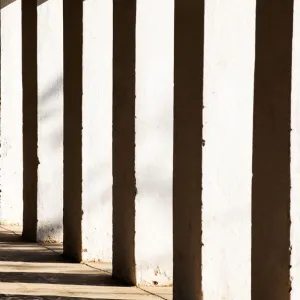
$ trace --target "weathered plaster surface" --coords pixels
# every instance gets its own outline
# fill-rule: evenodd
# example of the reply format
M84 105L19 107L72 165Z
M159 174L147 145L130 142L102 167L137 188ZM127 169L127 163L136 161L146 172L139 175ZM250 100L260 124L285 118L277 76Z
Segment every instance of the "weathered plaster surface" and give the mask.
M2 187L0 205L0 223L13 223L20 224L22 221L22 125L22 93L21 48L21 1L18 0L8 5L7 1L1 1L1 182Z
M173 143L173 40L174 6L173 1L147 1L138 2L137 8L136 55L136 181L137 188L136 205L136 235L135 242L136 248L137 282L143 284L152 284L166 285L171 283L172 279L172 191Z
M38 11L38 155L40 163L38 169L38 214L37 239L43 241L51 241L62 242L63 192L63 34L62 1L58 0L49 0L37 7Z
M84 1L83 16L84 22L83 33L83 111L83 139L82 143L83 159L83 184L82 205L83 209L82 228L82 245L83 251L82 255L84 260L98 260L108 262L112 261L112 1L108 0L102 1L94 0Z
M251 193L252 163L252 135L255 33L255 0L242 1L232 0L224 2L212 0L205 3L204 94L204 124L203 131L205 144L203 150L203 263L203 284L204 298L208 300L217 299L246 300L251 298Z
M206 2L205 11L204 107L203 212L203 285L205 299L251 300L251 174L254 67L255 0L242 1L232 0L224 2L213 0ZM173 1L146 0L138 3L137 17L136 94L136 179L137 188L135 252L138 284L165 285L172 283L172 177L173 113ZM89 0L84 2L83 53L82 192L82 259L87 260L98 260L108 262L112 260L112 1ZM39 140L38 239L62 241L62 129L63 125L62 30L62 0L49 0L38 7L38 26ZM1 170L2 190L0 206L0 223L20 223L22 219L22 122L21 49L21 1L17 0L1 10ZM295 0L294 51L292 107L292 157L291 164L292 192L291 196L292 300L298 300L300 296L300 208L299 203L300 155L300 110L299 69L300 36L299 27L300 1Z

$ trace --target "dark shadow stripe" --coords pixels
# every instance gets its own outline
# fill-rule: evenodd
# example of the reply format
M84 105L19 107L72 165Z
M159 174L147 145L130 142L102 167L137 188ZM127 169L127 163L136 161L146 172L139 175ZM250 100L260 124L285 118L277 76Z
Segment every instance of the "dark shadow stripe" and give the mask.
M66 273L62 272L60 268L59 273L34 272L39 267L34 267L32 271L18 272L0 272L0 283L27 283L46 284L69 285L84 286L88 286L92 289L97 286L110 287L125 287L127 286L123 281L113 278L110 274L97 272L93 274L87 274L82 270L82 274ZM31 257L40 257L40 262L43 262L42 258L46 254L32 251ZM59 260L52 258L55 263L59 264ZM45 267L45 264L41 264L40 269L41 268ZM48 256L52 256L53 257L53 253L50 252ZM2 252L0 247L0 257Z
M17 0L1 0L0 3L1 7L0 5L0 9L2 9L11 4L15 2Z
M202 234L202 129L203 91L203 59L204 37L204 1L198 0L175 0L175 27L174 80L174 148L173 191L173 226L174 284L173 291L175 300L194 300L202 299L202 279L201 266Z
M38 99L37 90L37 11L36 0L22 0L22 73L23 95L23 201L24 205L23 210L23 237L29 241L36 241L37 219L37 171L38 167L37 146L37 97Z
M85 298L79 297L81 298L75 297L71 297L51 296L47 295L41 296L35 296L17 295L18 294L11 295L7 295L1 294L1 290L0 292L0 298L4 300L46 300L44 299L51 300L79 300L77 299L84 300L89 300L92 298ZM105 300L115 300L115 297L114 299L110 299L106 298ZM99 298L95 299L94 297L94 300L102 300ZM124 300L126 299L121 299Z
M252 300L290 300L290 185L290 169L291 91L292 34L293 20L293 0L277 0L271 1L257 0L256 21L256 50L255 73L254 102L253 158L252 205Z
M64 255L75 261L81 261L82 239L82 226L81 222L82 218L82 70L83 38L83 5L82 0L63 0L63 7L64 61L64 183L64 193L63 191L64 205L63 223L64 229Z
M115 0L113 3L113 274L127 281L128 283L135 284L136 279L135 270L135 246L134 242L135 234L135 201L136 191L135 168L135 38L136 16L136 0L131 0L125 1Z

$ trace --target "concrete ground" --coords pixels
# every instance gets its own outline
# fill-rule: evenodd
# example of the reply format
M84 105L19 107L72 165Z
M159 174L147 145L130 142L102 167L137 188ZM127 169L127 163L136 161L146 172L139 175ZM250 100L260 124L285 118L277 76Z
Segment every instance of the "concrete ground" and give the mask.
M42 245L23 242L17 228L8 228L0 227L0 299L13 300L43 300L47 299L56 300L70 300L79 299L83 300L94 299L111 300L118 299L127 300L125 299L136 300L172 299L172 288L148 288L128 287L122 282L111 277L111 265L94 263L84 264L79 264L69 263L61 257L62 245Z

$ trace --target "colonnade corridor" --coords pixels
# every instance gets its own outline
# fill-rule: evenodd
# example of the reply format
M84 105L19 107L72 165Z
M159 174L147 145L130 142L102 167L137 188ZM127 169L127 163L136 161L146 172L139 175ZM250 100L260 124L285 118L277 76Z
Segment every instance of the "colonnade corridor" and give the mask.
M1 226L0 229L0 299L11 300L84 300L92 299L111 300L147 300L172 299L172 292L171 288L144 288L130 287L120 280L111 278L111 264L87 263L70 263L62 257L62 246L58 244L46 244L26 243L20 236L20 228L11 226L6 228Z
M300 14L300 0L1 0L1 136L0 251L0 299L48 299L57 300L84 299L122 300L155 299L190 300L300 300Z

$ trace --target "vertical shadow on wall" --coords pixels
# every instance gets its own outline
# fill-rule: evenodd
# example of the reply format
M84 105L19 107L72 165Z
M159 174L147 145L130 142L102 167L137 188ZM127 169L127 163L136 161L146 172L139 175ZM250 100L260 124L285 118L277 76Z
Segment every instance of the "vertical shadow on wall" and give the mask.
M253 163L252 202L252 300L290 300L290 173L291 87L292 36L293 18L293 0L275 0L271 2L263 0L257 0L256 23L256 51L255 74L254 101Z
M204 1L188 0L184 1L178 0L175 4L175 36L174 69L174 142L173 187L173 249L174 261L173 265L174 281L173 297L177 300L186 299L202 299L202 272L201 267L202 253L202 156L202 131L203 123L202 119L203 103L203 63L204 41Z
M136 20L136 0L131 0L127 1L114 1L113 4L113 274L125 280L129 283L135 284L136 279L135 268L135 248L134 244L135 230L135 200L136 192L135 169L135 42L136 38L135 34Z
M64 0L63 5L63 17L64 23L63 27L64 41L64 134L64 192L64 203L63 230L64 254L75 261L81 261L81 254L82 244L81 237L82 229L81 225L82 215L82 118L82 57L83 51L82 47L83 41L83 5L82 0Z
M38 98L37 91L37 17L36 0L22 0L22 72L23 94L23 201L24 205L23 212L23 237L29 241L36 241L37 219L37 170L38 166L37 147L37 102Z

